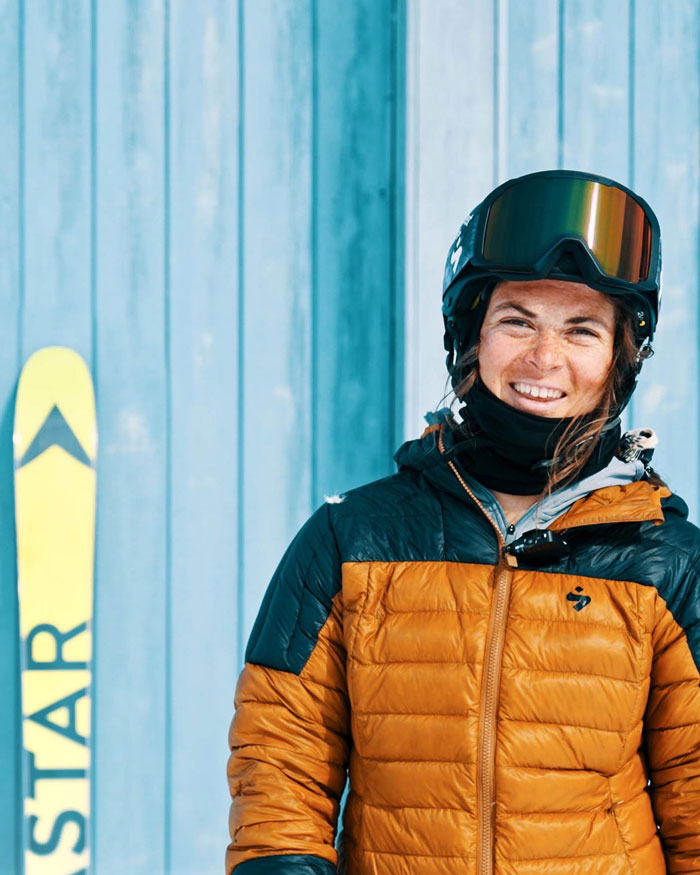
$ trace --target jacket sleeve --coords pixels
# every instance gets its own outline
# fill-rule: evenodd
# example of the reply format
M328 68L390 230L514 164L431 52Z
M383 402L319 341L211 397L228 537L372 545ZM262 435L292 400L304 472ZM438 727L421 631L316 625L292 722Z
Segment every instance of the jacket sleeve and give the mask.
M329 505L323 505L304 525L284 555L267 590L246 650L246 663L237 684L234 715L229 734L228 780L232 798L230 817L231 842L226 853L226 872L238 875L330 875L336 871L337 858L334 843L340 800L345 784L348 752L349 714L345 667L346 657L343 634L340 557L331 524Z
M700 875L700 581L697 562L683 555L684 570L679 569L665 591L658 594L655 623L651 634L654 652L650 691L645 720L645 745L650 774L650 793L669 875Z

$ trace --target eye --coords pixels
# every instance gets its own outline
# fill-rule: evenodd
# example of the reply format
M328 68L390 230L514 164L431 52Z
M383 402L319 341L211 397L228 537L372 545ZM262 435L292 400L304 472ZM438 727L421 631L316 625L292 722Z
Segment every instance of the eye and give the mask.
M502 324L513 325L519 327L529 327L530 323L525 320L521 318L515 317L509 317L502 320Z
M599 337L595 332L585 328L580 327L572 330L572 333L590 337Z

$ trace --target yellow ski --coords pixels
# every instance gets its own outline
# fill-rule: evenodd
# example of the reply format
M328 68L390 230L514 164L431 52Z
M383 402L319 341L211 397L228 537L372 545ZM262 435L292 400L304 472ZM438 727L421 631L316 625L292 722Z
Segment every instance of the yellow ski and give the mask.
M24 759L24 847L25 875L78 875L89 871L91 670L97 437L95 403L90 373L80 355L64 347L49 347L34 353L23 367L18 386L14 422L15 499L20 625L20 657Z

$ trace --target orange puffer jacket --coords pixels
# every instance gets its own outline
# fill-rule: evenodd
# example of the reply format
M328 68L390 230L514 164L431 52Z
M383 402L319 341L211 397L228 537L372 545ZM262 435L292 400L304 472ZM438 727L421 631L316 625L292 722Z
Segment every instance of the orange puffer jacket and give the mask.
M555 556L515 558L504 551L503 536L476 499L444 445L450 436L444 425L401 447L397 474L347 493L340 502L324 504L305 524L283 557L267 592L251 636L237 689L228 774L233 799L226 870L241 875L568 875L652 875L700 872L700 531L686 520L687 507L666 489L642 481L599 489L576 502L549 527L564 537L568 551ZM337 844L336 825L348 766L349 792Z

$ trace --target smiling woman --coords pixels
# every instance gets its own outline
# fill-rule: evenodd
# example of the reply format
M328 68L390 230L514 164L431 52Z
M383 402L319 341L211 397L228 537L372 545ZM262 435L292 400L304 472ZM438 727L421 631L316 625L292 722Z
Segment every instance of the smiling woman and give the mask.
M643 360L653 353L650 344L656 324L660 294L660 235L655 215L639 197L611 180L568 171L549 171L511 180L492 192L466 219L448 255L443 293L448 363L456 397L466 402L461 437L476 438L462 447L463 462L496 497L508 523L513 525L542 497L604 469L613 460L620 438L619 417L633 391ZM656 486L664 483L648 466L655 435L650 431L647 437L645 477ZM487 406L495 419L489 432L484 426L483 411ZM531 416L515 422L511 409ZM638 480L638 470L627 472Z
M429 428L397 451L398 474L352 490L317 510L293 541L274 574L249 641L230 734L229 778L233 799L227 869L239 875L463 875L559 875L700 873L700 532L687 521L687 508L648 467L656 440L651 428L621 434L620 415L632 393L656 327L660 290L659 225L645 201L610 179L566 171L549 171L510 181L494 191L466 219L448 255L442 294L447 361L460 419L447 407L428 415ZM335 828L347 773L350 785L339 838Z
M582 472L594 451L600 435L609 423L608 411L620 409L619 401L637 369L637 349L634 339L634 310L621 298L604 294L582 283L557 279L541 279L532 281L500 281L491 292L479 339L463 356L463 362L479 362L455 392L460 397L465 398L479 377L481 384L475 391L487 392L517 410L566 422L568 426L552 432L549 423L539 423L551 440L557 435L544 486L547 494ZM492 488L500 502L509 523L516 523L525 510L536 502L537 495L528 498ZM529 493L537 492L544 480L530 477L527 484ZM657 486L664 482L648 467L647 472Z
M586 423L585 414L597 411L600 415L609 405L608 393L616 334L624 333L623 309L609 297L581 283L552 279L543 279L538 281L500 281L491 295L477 345L472 354L479 359L478 373L485 389L515 409L546 417L567 418L580 417L580 424ZM585 464L586 458L572 458L568 466L564 461L576 445L562 441L555 451L547 485L548 491ZM509 524L515 524L536 499L492 489L502 507ZM599 433L606 419L598 414L588 429ZM580 428L570 430L569 435L580 432ZM589 440L591 452L595 441Z

